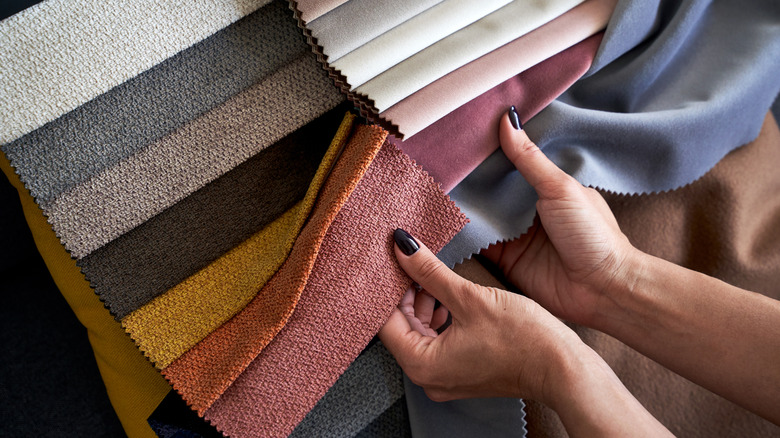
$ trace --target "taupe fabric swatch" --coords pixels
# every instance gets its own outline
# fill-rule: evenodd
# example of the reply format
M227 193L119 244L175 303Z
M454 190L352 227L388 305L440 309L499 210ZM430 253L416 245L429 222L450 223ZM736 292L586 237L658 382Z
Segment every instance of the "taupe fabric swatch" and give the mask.
M85 275L119 320L156 296L166 291L246 239L285 212L304 196L311 180L343 117L345 106L340 106L286 137L211 183L134 229L78 261Z

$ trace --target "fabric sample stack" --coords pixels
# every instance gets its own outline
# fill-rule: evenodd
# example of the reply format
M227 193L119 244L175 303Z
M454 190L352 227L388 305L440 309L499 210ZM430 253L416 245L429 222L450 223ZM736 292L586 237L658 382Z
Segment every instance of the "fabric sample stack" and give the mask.
M403 226L438 251L467 221L436 183L387 139L387 132L378 126L360 124L307 47L285 2L203 2L185 10L168 1L151 8L119 1L100 5L52 0L36 5L0 23L2 74L2 138L4 154L99 297L145 355L160 370L184 401L220 431L233 436L288 436L303 419L302 428L342 428L358 434L403 400L400 370L380 343L365 349L409 285L392 252L392 230ZM360 416L342 410L345 402L367 405ZM134 42L127 51L113 46L128 38ZM382 385L386 393L369 393Z

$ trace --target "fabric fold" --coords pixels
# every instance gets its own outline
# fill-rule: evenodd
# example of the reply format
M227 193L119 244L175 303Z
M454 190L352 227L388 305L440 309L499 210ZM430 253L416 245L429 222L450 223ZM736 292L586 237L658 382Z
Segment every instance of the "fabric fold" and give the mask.
M349 140L322 189L316 205L287 258L271 279L240 312L162 370L163 374L188 403L201 414L214 402L282 328L295 308L305 287L320 247L329 227L358 184L385 140L386 132L375 126L359 125Z
M291 3L293 7L301 12L301 18L304 23L311 21L347 2L349 0L293 0Z
M292 316L284 327L212 406L205 413L205 417L221 431L232 436L287 436L314 406L377 332L411 282L397 264L393 251L392 230L398 227L408 230L436 253L467 220L432 179L397 148L386 143L327 230L303 292Z
M121 322L139 347L158 368L164 368L244 308L255 295L277 271L287 257L300 231L308 217L328 174L345 145L351 131L355 115L348 113L343 119L302 200L273 222L233 248L227 253L153 300L123 318ZM300 169L282 166L281 170L286 174L281 178L288 183L290 174L299 173ZM319 124L306 129L313 129L312 135L324 135L323 127ZM311 141L299 146L312 149ZM236 181L229 181L227 185L234 188ZM264 214L263 210L252 209L258 214Z

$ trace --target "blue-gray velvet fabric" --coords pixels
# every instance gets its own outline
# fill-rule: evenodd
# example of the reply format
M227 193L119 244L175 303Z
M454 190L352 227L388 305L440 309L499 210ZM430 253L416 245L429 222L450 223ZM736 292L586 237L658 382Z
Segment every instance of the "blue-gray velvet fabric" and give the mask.
M780 2L773 0L740 1L736 0L668 0L638 1L622 0L617 5L591 69L563 95L524 126L529 135L549 157L584 184L621 193L650 193L674 189L698 179L730 151L753 140L780 89ZM441 251L440 257L451 266L493 242L517 237L531 225L536 195L499 150L449 193L471 221L455 239Z

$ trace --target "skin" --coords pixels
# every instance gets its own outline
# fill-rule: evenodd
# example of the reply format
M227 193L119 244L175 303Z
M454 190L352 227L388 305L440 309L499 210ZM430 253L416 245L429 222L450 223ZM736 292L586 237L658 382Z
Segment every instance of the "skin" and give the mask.
M413 382L423 387L431 399L438 401L473 397L506 396L536 399L555 409L571 436L658 436L671 435L626 389L601 357L582 342L559 318L601 330L674 371L780 425L780 309L780 303L640 252L629 243L599 192L584 187L554 165L528 138L524 131L513 129L506 114L499 127L502 150L538 193L537 219L529 232L516 240L492 246L483 252L530 298L493 288L482 287L462 278L444 266L420 241L420 250L408 257L395 247L399 264L422 289L410 289L378 335ZM437 334L450 312L453 324ZM434 310L436 299L443 305Z

